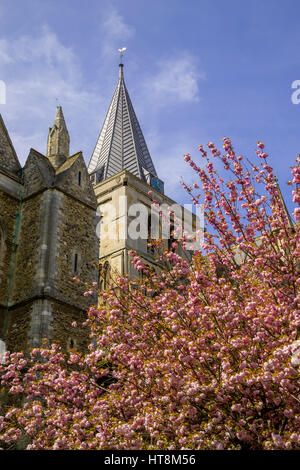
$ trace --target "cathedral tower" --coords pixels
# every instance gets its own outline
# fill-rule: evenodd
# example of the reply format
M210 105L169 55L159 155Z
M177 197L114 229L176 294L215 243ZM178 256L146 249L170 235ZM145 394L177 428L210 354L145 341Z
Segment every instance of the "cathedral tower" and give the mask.
M105 279L108 268L113 273L128 274L132 277L137 275L130 262L128 252L133 249L139 254L148 265L156 267L155 254L152 247L147 246L150 238L158 238L162 236L161 220L158 213L153 213L153 197L162 208L171 208L178 218L182 218L184 209L164 194L164 183L158 176L151 157L135 112L124 80L123 63L119 67L119 75L117 85L88 166L90 176L98 202L98 211L101 217L99 229L100 235L100 262L104 268L103 287L105 287ZM134 224L139 225L140 236L133 235L131 230ZM166 247L170 246L171 234L164 233ZM167 231L171 229L168 223Z
M54 124L50 130L47 148L47 157L31 148L24 169L21 168L2 120L1 126L0 205L0 305L2 338L6 341L8 350L23 349L27 347L40 345L43 338L47 338L53 342L58 341L65 347L77 346L82 349L88 338L85 330L71 327L73 321L81 322L85 317L85 311L92 299L85 299L82 290L71 278L76 277L90 284L97 280L98 275L94 263L98 261L98 250L99 242L96 235L96 199L81 151L69 157L69 136L61 108L58 106Z

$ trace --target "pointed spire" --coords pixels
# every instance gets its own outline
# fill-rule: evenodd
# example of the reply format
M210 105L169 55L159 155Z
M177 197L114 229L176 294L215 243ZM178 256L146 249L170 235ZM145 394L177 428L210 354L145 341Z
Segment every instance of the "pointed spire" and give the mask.
M124 80L123 70L124 64L120 63L119 66L119 80Z
M124 80L123 67L122 61L119 65L119 79L100 133L95 146L88 168L89 173L98 172L97 182L104 180L124 169L129 171L145 181L145 175L150 173L156 177L156 171L154 166L142 132L130 99Z
M61 106L57 106L57 110L53 126L49 130L48 140L47 147L47 156L55 169L59 168L67 159L69 156L69 148L70 140L68 131L66 125Z
M55 123L57 127L65 127L66 129L66 125L62 110L62 107L58 105L57 108L57 110L54 122Z

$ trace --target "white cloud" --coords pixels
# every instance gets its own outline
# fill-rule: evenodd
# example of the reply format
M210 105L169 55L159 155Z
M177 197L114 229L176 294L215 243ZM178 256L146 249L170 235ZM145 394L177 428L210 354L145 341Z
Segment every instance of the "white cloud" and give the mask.
M38 32L30 33L9 40L0 36L0 79L6 83L6 105L0 108L21 163L25 162L31 146L43 153L45 152L48 131L53 121L57 102L62 105L71 140L71 153L82 149L87 162L101 127L101 117L107 105L107 97L104 85L99 93L99 84L91 81L90 77L86 78L79 59L72 49L66 46L49 26L43 25ZM127 46L126 41L134 35L134 30L131 26L127 25L122 17L114 7L109 4L100 21L101 52L105 59L105 63L101 63L101 76L111 60L115 60L119 47Z
M76 151L81 149L80 133L82 133L82 123L88 110L91 118L92 109L96 109L95 104L99 103L100 109L101 96L95 91L91 85L86 89L83 75L81 69L79 60L71 49L64 46L54 32L45 25L38 34L22 36L11 41L0 38L0 57L6 58L6 66L1 68L1 78L6 82L7 96L6 104L2 109L9 128L14 145L23 164L31 146L44 153L46 145L47 132L54 118L56 103L56 97L63 108L70 134L72 150Z
M85 150L92 151L104 117L109 98L103 85L100 93L97 84L85 81L84 71L77 56L71 48L65 46L57 35L48 27L44 26L38 32L21 36L9 41L0 35L0 79L5 80L7 92L7 104L0 108L21 162L24 163L31 146L44 154L46 147L48 130L54 119L56 100L62 105L71 139L71 151ZM162 105L167 110L169 105L191 102L199 100L199 80L204 78L203 72L199 72L197 58L184 51L177 51L176 56L171 56L151 67L152 76L141 82L141 76L132 99L139 119L143 117L149 128L159 135L159 117ZM163 159L155 159L158 174L166 181L170 195L175 197L180 177L187 178L189 167L183 162L182 155L188 151L188 136L176 136L176 142L173 146L165 142L165 136L156 137L150 133L147 137L152 155L164 155ZM100 25L102 54L106 57L100 67L102 77L110 74L103 74L103 70L109 70L109 64L114 61L119 47L128 46L127 41L134 36L134 29L125 22L116 9L110 7L102 17ZM135 88L134 73L129 93ZM167 173L172 167L172 179ZM84 151L86 160L91 156Z
M101 26L103 40L101 45L102 53L105 56L115 57L116 54L119 48L126 47L126 42L129 38L133 37L135 32L134 28L125 23L124 19L117 11L114 7L110 6L108 11L108 15L103 19Z
M173 57L165 60L158 63L157 68L158 68L157 73L147 79L145 83L145 87L158 106L165 106L176 103L197 101L200 99L199 92L198 81L205 78L205 74L197 69L197 58L186 52L177 53L177 57Z
M4 39L0 39L0 62L3 64L7 64L13 62L13 60L10 56L8 49L9 49L9 43L8 41Z
M190 167L183 159L184 154L191 152L198 146L191 132L187 131L183 123L180 131L177 126L177 131L173 129L173 119L170 111L175 105L188 104L192 105L201 101L199 82L205 79L205 75L199 66L199 59L186 51L177 51L176 56L171 56L151 67L147 77L138 91L138 99L134 99L134 104L140 123L147 122L148 130L145 136L159 177L165 181L165 191L170 197L183 203L189 202L189 198L179 183L182 179L188 184L193 183L195 176ZM191 142L194 143L191 149Z
M10 41L3 39L0 42L0 48L8 53L10 58L10 62L24 62L31 63L39 60L45 62L48 66L52 67L58 64L64 64L67 69L70 65L74 69L74 63L76 62L76 58L71 49L64 46L60 43L55 33L53 33L45 24L41 30L40 34L36 37L28 35L24 35L12 41Z

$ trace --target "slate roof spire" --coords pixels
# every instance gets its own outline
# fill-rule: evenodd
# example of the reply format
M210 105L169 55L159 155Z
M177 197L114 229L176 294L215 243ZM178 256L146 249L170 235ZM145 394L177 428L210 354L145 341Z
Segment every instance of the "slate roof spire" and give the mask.
M155 168L129 96L124 80L123 68L124 66L121 62L119 65L119 79L100 133L95 146L88 168L89 173L97 172L97 183L106 179L124 169L132 173L143 180L146 180L145 176L149 173L157 177Z

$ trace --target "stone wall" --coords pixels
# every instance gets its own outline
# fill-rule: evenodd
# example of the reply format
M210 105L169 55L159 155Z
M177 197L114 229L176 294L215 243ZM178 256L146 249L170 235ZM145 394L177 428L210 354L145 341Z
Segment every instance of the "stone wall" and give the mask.
M19 204L18 200L0 190L0 304L5 305L7 300L10 266L12 251L14 236L16 216Z
M110 178L94 186L95 193L97 197L98 206L102 216L100 226L100 261L103 265L107 260L111 267L111 272L118 272L123 275L128 273L131 278L139 277L139 273L133 267L130 261L131 259L128 254L129 250L133 250L150 266L155 267L157 263L155 262L156 254L147 245L148 240L143 236L135 238L131 238L129 229L132 222L136 223L135 218L140 219L140 212L130 212L130 208L134 209L134 205L137 203L141 205L146 219L150 213L153 200L149 193L153 193L153 198L157 200L160 206L166 210L169 206L181 213L182 208L165 195L160 193L143 181L126 170L124 170ZM153 227L161 237L162 228L162 222L157 214L156 220L151 220ZM188 260L190 260L190 254L180 248L176 251ZM167 248L170 243L166 235L163 247ZM166 221L165 225L169 230L169 225ZM138 233L141 228L137 228Z
M78 309L77 308L56 302L52 302L52 313L51 336L55 342L59 344L65 349L75 349L81 351L85 351L90 341L89 338L89 331L87 327L83 327L82 324L87 318L86 312ZM76 322L78 326L73 328L72 322Z
M68 158L68 151L65 152L63 165L56 172L49 159L35 150L31 149L22 174L23 183L21 187L21 168L0 114L0 324L1 332L6 317L7 321L6 341L8 350L20 350L40 345L42 338L46 337L51 341L60 341L64 347L84 348L88 341L88 333L86 329L74 328L70 325L75 321L79 324L86 319L86 310L91 303L97 304L97 297L83 297L84 292L94 281L98 281L99 241L96 235L96 212L97 202L81 152ZM17 214L19 203L22 188L22 202L20 210L20 223L15 246L14 241ZM10 272L12 272L12 281L8 312L6 307ZM82 281L79 285L72 280L76 275ZM62 137L58 132L56 144L66 144L58 141ZM12 253L14 253L14 263L12 263Z
M10 309L8 316L8 320L5 340L6 342L6 347L8 351L18 351L25 350L29 345L28 337L28 333L30 329L30 311L31 305L27 304L11 310Z
M82 307L86 309L91 299L83 297L83 293L86 289L82 283L86 283L90 285L93 281L97 281L98 275L94 263L98 263L99 243L96 237L96 219L95 210L64 194L60 210L60 221L58 231L56 274L55 284L59 296L63 296L66 301ZM74 282L73 277L78 277L82 282L78 284ZM77 271L75 271L75 255L77 255Z
M31 297L36 294L36 284L35 280L37 263L39 258L39 253L38 249L40 245L40 226L42 215L41 210L42 194L37 194L36 196L27 200L22 203L20 226L18 241L18 246L16 256L13 283L13 289L12 302L17 303L23 300Z
M69 348L85 351L89 342L89 332L88 328L81 325L86 319L86 313L82 310L70 305L63 304L52 299L38 299L15 308L13 307L9 312L6 339L7 350L11 351L22 350L40 346L43 339L46 338L51 342L61 345L64 350L71 349ZM72 327L73 321L77 323L78 327Z

